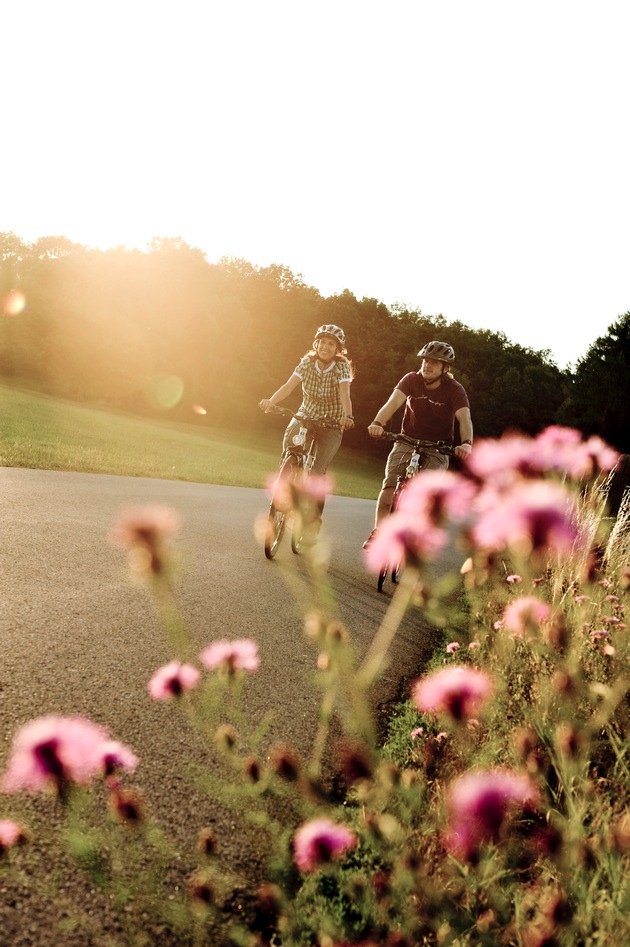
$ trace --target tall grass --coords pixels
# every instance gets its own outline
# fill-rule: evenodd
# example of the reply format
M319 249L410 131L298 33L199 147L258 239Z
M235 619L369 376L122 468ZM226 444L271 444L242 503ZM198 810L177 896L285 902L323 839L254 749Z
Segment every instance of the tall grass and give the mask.
M276 419L270 420L268 436L244 432L237 427L230 432L212 427L165 421L145 420L98 408L78 405L37 393L0 386L0 465L154 478L261 488L278 465L282 431ZM370 498L375 498L382 476L382 466L373 459L342 446L331 469L337 495Z

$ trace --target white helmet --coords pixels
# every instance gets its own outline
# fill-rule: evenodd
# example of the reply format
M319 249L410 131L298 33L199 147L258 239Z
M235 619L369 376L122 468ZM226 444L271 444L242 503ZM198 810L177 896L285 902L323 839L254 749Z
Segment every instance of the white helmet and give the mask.
M341 347L345 347L345 335L343 330L338 326L331 324L327 324L319 327L315 335L314 341L322 337L326 336L334 339Z

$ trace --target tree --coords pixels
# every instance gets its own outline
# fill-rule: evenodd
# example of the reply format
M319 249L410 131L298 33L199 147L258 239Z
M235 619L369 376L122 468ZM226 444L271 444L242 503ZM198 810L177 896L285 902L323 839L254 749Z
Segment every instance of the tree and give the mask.
M598 338L588 350L586 356L577 363L571 390L559 413L562 422L577 428L587 435L597 434L623 453L630 453L630 310L609 326L607 335Z

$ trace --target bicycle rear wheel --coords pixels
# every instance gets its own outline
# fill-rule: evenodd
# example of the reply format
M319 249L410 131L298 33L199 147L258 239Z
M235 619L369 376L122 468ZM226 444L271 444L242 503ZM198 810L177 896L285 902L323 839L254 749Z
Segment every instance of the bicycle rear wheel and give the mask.
M264 546L265 554L268 559L273 559L277 552L284 534L288 517L292 509L292 505L289 482L294 479L299 467L296 457L290 456L283 461L280 468L269 509L267 527Z

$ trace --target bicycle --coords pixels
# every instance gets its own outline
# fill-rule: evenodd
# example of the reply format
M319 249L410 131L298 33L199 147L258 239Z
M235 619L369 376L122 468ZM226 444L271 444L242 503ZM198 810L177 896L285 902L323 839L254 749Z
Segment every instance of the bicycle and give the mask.
M303 544L307 525L309 525L295 501L295 492L291 488L291 484L311 473L317 456L317 429L324 427L339 427L338 422L325 418L311 418L294 413L291 409L274 406L269 413L273 413L291 417L300 422L299 431L292 437L292 445L283 453L270 504L264 547L266 558L273 559L281 543L289 519L291 516L291 546L293 553L298 554Z
M394 442L404 442L412 448L411 456L398 477L390 508L390 514L394 512L398 504L402 492L409 481L425 467L429 451L435 451L451 457L454 453L454 447L446 442L415 439L401 433L383 432L381 437L386 440ZM378 591L382 592L389 570L386 565L379 573L377 583ZM402 569L402 563L400 560L391 570L391 579L393 583L397 583Z

